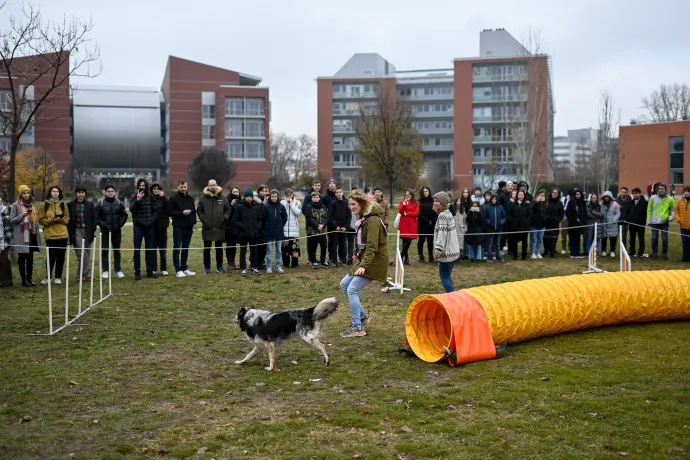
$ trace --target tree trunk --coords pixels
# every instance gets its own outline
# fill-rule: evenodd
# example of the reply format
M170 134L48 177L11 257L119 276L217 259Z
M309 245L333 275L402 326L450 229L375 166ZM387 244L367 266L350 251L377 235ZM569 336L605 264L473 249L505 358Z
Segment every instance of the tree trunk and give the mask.
M10 203L14 203L17 196L17 188L15 183L16 181L16 156L19 145L19 139L13 135L11 139L10 154L10 161L9 168L10 166L8 185L8 198Z
M393 180L389 179L389 203L392 210L393 207L394 184Z

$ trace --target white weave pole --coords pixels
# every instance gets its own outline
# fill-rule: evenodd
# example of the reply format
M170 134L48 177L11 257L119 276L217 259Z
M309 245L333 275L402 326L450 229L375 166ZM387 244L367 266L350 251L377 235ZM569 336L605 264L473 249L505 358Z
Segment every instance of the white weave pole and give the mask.
M69 246L65 247L66 253L66 259L65 263L66 265L65 288L65 325L69 320L68 316L69 310L69 267L70 255Z
M112 240L112 232L109 232L108 249L109 247L108 258L108 267L109 275L108 282L109 288L108 286L109 291L108 296L112 295L112 259L113 255Z
M98 244L99 252L99 264L101 268L100 273L101 271L101 275L99 276L100 294L99 301L103 299L103 283L102 278L103 280L102 273L103 275L102 262L102 234L103 233L99 234L99 246Z
M52 295L50 273L50 264L49 247L46 243L46 278L48 282L47 287L48 285L48 292L49 314L49 334L52 335L53 333L52 307Z
M91 262L92 266L91 270L90 291L90 297L89 306L93 305L93 292L94 286L95 266L96 254L94 250L96 246L96 242L95 237L91 246L92 248L90 253L91 255Z
M81 314L82 310L82 303L83 281L83 274L84 270L83 269L84 262L85 246L85 239L82 239L81 252L79 272L79 292L78 309L78 313Z

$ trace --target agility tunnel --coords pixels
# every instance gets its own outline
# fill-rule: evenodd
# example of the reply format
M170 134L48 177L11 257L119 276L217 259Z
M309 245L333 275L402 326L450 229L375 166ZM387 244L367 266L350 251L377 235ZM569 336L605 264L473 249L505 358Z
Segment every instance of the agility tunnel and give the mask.
M599 273L595 275L574 275L512 282L471 288L450 293L418 296L411 302L406 317L406 333L408 344L417 357L427 362L437 362L452 355L448 362L455 365L496 358L496 346L505 342L516 343L536 338L589 328L630 323L690 319L690 270Z

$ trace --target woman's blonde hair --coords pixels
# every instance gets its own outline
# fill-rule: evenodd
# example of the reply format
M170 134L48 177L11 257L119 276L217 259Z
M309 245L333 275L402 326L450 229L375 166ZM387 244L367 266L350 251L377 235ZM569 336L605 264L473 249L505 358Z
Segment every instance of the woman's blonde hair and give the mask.
M361 208L361 213L363 213L365 209L369 209L373 204L373 200L364 193L358 190L353 190L350 194L348 198L357 201Z

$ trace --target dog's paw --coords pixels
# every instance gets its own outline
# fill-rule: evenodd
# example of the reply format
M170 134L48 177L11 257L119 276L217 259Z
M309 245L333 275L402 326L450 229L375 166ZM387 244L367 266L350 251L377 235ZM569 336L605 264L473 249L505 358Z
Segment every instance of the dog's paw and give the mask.
M265 367L265 370L268 371L273 371L273 368L271 367Z
M234 361L234 364L239 365L245 364L244 363L244 361L240 360L236 361Z
M279 372L281 369L274 366L275 367L265 367L266 372L267 371L270 371Z
M324 361L325 366L328 367L329 367L330 363L330 358L325 358Z

